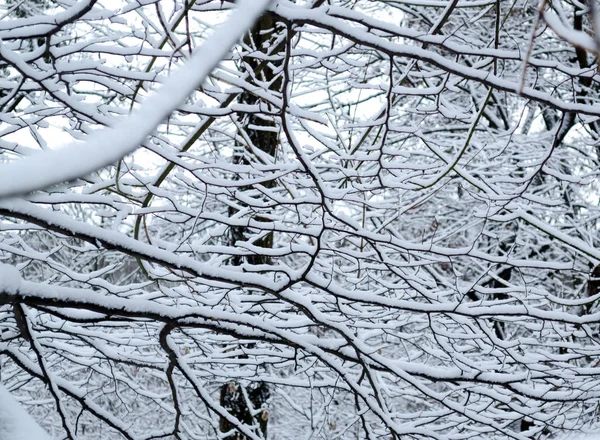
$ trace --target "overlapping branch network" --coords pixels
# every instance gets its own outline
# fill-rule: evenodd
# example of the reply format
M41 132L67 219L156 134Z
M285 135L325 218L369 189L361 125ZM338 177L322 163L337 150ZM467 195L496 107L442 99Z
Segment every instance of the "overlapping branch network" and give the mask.
M2 379L15 394L52 402L35 408L50 429L69 438L103 438L116 432L124 438L261 438L256 420L267 421L272 438L489 438L543 439L562 431L596 430L599 397L598 290L593 270L598 263L598 81L593 7L587 4L477 1L280 1L271 2L267 45L244 38L210 76L133 155L106 169L0 204L2 259L21 273L13 283L0 281ZM215 24L227 21L231 2L189 1L126 2L111 11L94 2L62 11L50 22L39 14L0 22L2 73L0 144L8 163L55 147L57 133L78 140L128 114L207 38ZM229 386L248 406L251 421L237 419L219 396ZM255 384L269 385L270 400L258 408L252 391ZM260 130L278 134L277 148L258 145ZM224 419L233 432L221 432Z

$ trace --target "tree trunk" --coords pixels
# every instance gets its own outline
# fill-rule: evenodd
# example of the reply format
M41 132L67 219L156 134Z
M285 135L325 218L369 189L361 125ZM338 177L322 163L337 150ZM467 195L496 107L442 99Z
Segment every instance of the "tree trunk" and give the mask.
M284 45L273 42L278 33L277 24L272 14L265 13L243 40L250 53L242 58L242 71L250 73L249 82L259 81L269 84L269 90L280 94L282 86L282 77L279 67L284 63L280 60L265 62L254 54L277 55ZM250 427L260 437L266 438L269 413L266 407L270 394L268 385L263 382L255 382L245 386L237 382L233 381L221 386L220 404L241 422ZM278 125L271 116L260 113L244 115L240 123L241 127L254 147L275 158L279 144L279 133L275 129ZM232 257L231 265L253 264L270 264L270 257L263 255L241 256L237 255ZM244 440L248 438L240 432L223 416L220 421L220 432L231 432L226 440ZM232 159L235 164L249 164L251 154L245 145L237 145ZM243 227L230 227L230 244L234 246L238 242L248 240L248 231ZM253 241L253 245L266 248L273 248L273 234L270 233L257 240ZM257 105L261 99L249 92L243 92L239 101L244 104ZM277 183L273 180L261 184L267 188L273 188ZM268 222L268 219L259 215L254 216L254 220ZM235 208L229 208L230 217L236 213Z

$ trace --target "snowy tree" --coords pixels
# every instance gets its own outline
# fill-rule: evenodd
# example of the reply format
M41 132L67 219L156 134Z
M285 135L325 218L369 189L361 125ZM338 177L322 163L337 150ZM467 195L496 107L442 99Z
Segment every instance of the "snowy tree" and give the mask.
M0 25L0 145L3 162L0 166L0 380L54 438L87 439L297 439L460 439L544 439L600 431L600 341L598 220L600 15L595 1L403 0L160 0L5 2Z

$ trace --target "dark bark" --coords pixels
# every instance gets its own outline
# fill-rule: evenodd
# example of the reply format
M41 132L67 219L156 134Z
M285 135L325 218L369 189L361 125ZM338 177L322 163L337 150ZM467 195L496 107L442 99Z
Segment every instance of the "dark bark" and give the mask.
M263 382L253 383L242 389L243 385L232 381L221 388L220 400L221 406L227 409L230 414L246 425L253 426L259 436L266 438L269 414L268 410L264 407L270 395L269 389L267 384ZM248 437L235 430L235 426L222 416L220 423L220 428L221 432L232 432L226 439L231 440L244 440Z
M284 45L275 43L275 38L278 34L278 25L273 15L266 12L244 39L244 44L249 52L242 60L242 69L250 74L248 81L269 84L268 90L280 94L282 86L282 76L279 70L283 62L277 57ZM220 403L233 416L252 429L259 437L266 438L269 413L266 407L270 394L268 385L263 382L253 382L246 385L233 381L221 386ZM261 113L248 113L241 118L240 125L251 145L274 158L279 145L279 134L276 129L277 124L272 115ZM245 263L254 265L271 263L268 256L258 254L244 256L238 255L232 257L231 264L240 266ZM236 429L226 418L222 417L220 421L220 432L230 432L226 440L245 440L247 437ZM237 145L232 161L237 164L250 164L253 158L245 145ZM231 245L250 239L247 229L243 227L231 227L230 232ZM253 245L265 248L273 248L273 233L270 233L252 242ZM261 99L249 92L243 92L238 100L242 103L255 106ZM276 57L265 68L263 59L254 55L258 53ZM274 179L261 184L267 189L277 186ZM257 213L252 219L269 223L269 219ZM237 211L230 207L229 214L234 215Z

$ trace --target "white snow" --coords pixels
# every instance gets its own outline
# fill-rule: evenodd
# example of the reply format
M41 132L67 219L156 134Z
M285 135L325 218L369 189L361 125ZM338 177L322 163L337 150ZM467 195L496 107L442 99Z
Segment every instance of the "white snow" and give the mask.
M21 283L21 277L20 273L16 267L6 264L0 263L0 292L12 294L17 293L19 287Z
M183 67L171 75L159 91L147 99L136 113L115 123L114 127L100 130L89 137L84 145L75 144L60 150L49 150L19 161L0 165L0 198L19 195L83 176L119 160L139 147L158 125L190 95L223 58L243 33L267 7L269 0L240 0L236 13L224 25L220 26ZM12 58L16 56L0 44L0 56ZM12 60L18 65L23 64L21 60Z
M578 31L572 28L567 27L561 20L558 15L551 11L545 10L543 14L544 19L546 22L558 36L564 39L574 45L592 53L593 53L597 50L596 43L592 37L581 31Z
M50 436L43 430L12 395L8 391L4 386L0 385L0 440L51 440Z

